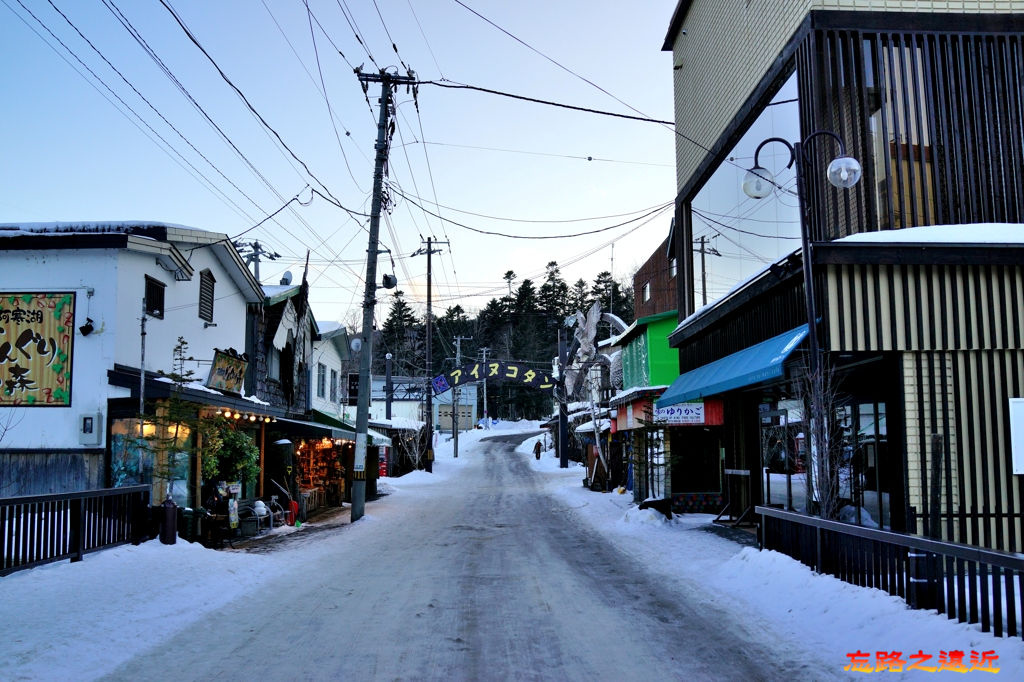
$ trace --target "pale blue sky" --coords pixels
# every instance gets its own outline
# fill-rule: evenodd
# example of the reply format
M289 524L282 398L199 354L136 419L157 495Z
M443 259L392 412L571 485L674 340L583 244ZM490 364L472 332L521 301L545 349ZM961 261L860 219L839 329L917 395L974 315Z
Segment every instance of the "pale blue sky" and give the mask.
M307 200L309 176L271 139L157 0L52 1L180 134L159 117L45 0L2 0L0 26L2 163L0 167L0 221L154 219L237 235L298 194ZM624 114L635 112L495 28L452 0L310 0L314 23L320 65L337 129L331 125L310 33L310 19L302 0L231 2L169 1L203 46L286 143L345 206L368 213L379 86L370 87L370 109L350 65L376 70L367 52L382 66L409 64L422 79L442 79ZM405 192L442 205L443 216L475 228L526 235L566 234L609 226L675 198L673 134L667 127L563 110L489 95L421 86L418 115L409 95L401 91L389 175ZM610 268L614 238L614 272L621 277L641 263L667 234L671 210L627 235L630 226L567 240L509 240L446 225L399 198L380 235L394 251L399 285L415 303L425 301L425 258L407 258L427 236L451 241L451 250L434 259L435 301L440 310L458 301L471 310L502 293L506 269L537 279L548 261L558 260L569 282ZM626 4L612 0L498 3L462 1L540 52L654 119L673 119L671 57L661 47L676 0ZM275 284L286 268L299 277L308 247L316 316L323 320L355 320L365 267L366 231L320 198L246 234L282 254L283 259L261 265L262 281ZM84 79L64 61L89 74L24 8L30 10L178 152L167 152L151 130L144 133L106 100L115 98L91 77ZM116 7L266 182L240 158L115 19ZM453 211L543 221L635 214L595 221L560 223L507 222ZM385 254L378 270L393 270ZM355 38L355 26L368 51Z

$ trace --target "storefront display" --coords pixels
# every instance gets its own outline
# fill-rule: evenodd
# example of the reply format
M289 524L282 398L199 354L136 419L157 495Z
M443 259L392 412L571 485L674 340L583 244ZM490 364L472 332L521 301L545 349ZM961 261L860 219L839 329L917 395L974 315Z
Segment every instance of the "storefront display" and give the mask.
M299 466L299 488L307 498L307 512L322 505L340 506L345 497L345 448L353 446L350 442L339 439L321 438L300 441L297 450L297 458Z

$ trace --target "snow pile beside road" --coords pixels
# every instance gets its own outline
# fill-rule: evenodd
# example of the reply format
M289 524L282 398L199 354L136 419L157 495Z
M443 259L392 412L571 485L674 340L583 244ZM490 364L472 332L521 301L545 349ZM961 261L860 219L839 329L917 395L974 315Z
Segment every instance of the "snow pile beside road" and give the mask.
M173 545L164 545L155 540L136 546L123 546L90 555L78 563L59 562L0 578L0 619L9 625L0 645L0 679L89 679L102 676L149 647L159 645L159 639L206 617L222 618L221 608L288 567L277 556L211 551L199 545L180 541Z

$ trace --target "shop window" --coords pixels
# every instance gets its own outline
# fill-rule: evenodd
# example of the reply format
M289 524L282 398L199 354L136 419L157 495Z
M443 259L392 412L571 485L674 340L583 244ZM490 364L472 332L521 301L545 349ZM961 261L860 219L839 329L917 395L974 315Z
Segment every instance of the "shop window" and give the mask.
M317 368L317 387L316 391L317 397L323 399L326 395L326 366L322 363L318 363Z
M145 297L144 302L146 314L152 317L163 319L164 315L165 291L166 285L158 280L146 275L145 278Z
M330 401L334 403L338 402L339 396L339 376L337 370L331 368L330 373Z
M209 322L213 322L214 306L214 294L215 278L209 269L205 269L200 274L199 309L199 318Z

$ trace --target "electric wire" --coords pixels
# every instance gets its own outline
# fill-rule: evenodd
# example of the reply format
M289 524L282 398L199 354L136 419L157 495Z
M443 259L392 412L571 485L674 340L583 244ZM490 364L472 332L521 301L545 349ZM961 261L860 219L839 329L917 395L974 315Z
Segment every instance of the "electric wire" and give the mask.
M424 212L448 223L477 233L514 239L532 240L565 239L601 233L624 226L674 206L674 202L670 202L638 217L612 225L596 229L569 234L547 235L518 235L479 229L464 224L441 216L431 211L397 188L393 188L397 194L417 207Z
M148 123L140 114L119 95L62 40L37 16L23 4L20 0L16 0L21 7L88 72L98 82L126 109L132 113L139 121L135 121L122 110L80 71L49 43L4 0L4 4L45 43L116 109L159 148L180 166L199 180L201 184L216 197L227 204L247 220L251 222L254 218L235 202L201 171L187 159L167 140ZM79 34L138 95L145 102L156 111L155 107L132 86L124 77L81 33L59 9L54 6L55 10L62 15L65 19ZM167 124L184 139L180 132L164 119ZM203 157L216 171L220 172L209 160ZM150 130L149 134L139 124ZM263 212L259 206L253 202L255 206ZM176 160L171 152L179 158ZM154 135L159 141L153 140Z
M420 80L416 85L432 85L443 88L476 91L519 100L593 114L643 122L654 123L667 126L674 126L674 122L656 119L645 116L639 116L606 111L531 97L488 88L446 81Z
M159 0L160 4L168 11L185 34L201 53L205 56L221 77L243 102L249 110L263 126L267 130L276 138L278 142L304 169L308 176L316 182L326 194L340 204L327 187L309 167L285 142L276 129L271 126L252 104L238 86L232 81L190 30L176 11L168 4L167 0Z

